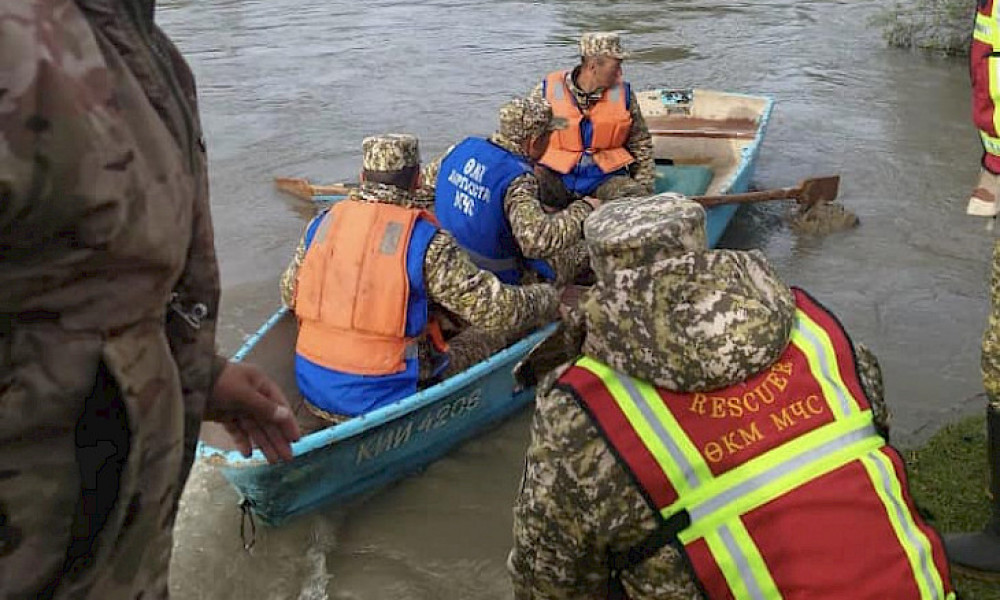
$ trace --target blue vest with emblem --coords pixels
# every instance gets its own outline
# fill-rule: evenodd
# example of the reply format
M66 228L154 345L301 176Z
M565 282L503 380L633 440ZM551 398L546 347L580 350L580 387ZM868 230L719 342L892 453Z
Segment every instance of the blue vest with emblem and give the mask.
M299 390L310 403L327 412L349 416L357 416L402 399L416 392L418 385L419 365L416 353L408 353L405 360L406 370L391 375L373 376L350 374L320 366L297 354L295 358L295 371ZM425 219L419 219L414 226L406 257L406 269L410 287L407 305L405 332L406 337L416 337L424 331L428 322L428 300L423 273L424 259L431 240L438 229ZM319 214L307 228L305 243L308 251L323 216ZM439 366L438 370L442 370L446 363Z
M516 177L534 171L526 161L485 139L470 137L462 141L443 159L435 185L435 214L444 229L450 232L480 268L493 272L503 283L516 284L520 282L523 269L526 265L548 279L554 279L554 271L545 261L523 258L506 217L503 204L507 188Z

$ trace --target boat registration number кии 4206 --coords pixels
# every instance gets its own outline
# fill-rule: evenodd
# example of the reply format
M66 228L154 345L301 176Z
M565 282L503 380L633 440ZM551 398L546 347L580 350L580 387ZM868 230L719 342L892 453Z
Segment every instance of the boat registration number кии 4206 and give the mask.
M407 419L404 423L388 428L362 441L358 446L355 464L374 459L388 451L396 449L410 442L414 437L443 427L453 419L467 415L481 406L482 390L478 388L467 394L431 407Z

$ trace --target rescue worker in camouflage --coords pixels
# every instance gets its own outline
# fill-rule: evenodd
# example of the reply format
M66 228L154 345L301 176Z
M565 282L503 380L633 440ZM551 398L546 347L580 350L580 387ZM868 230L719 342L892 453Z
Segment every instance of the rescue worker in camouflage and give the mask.
M486 139L471 137L453 146L443 155L424 167L420 195L434 197L435 212L442 224L472 256L477 264L498 274L506 283L518 283L525 274L530 275L532 280L550 280L564 285L585 270L587 256L581 240L583 220L601 203L597 198L585 197L565 205L558 211L546 208L540 201L539 188L532 166L546 149L550 133L565 126L564 121L553 117L551 107L542 99L514 98L499 108L499 129ZM470 160L483 167L486 171L463 173ZM493 182L495 189L475 180L477 176ZM502 204L493 204L491 198L502 197ZM468 193L470 187L484 197ZM447 163L448 169L444 172L441 166ZM506 261L518 264L498 264Z
M555 318L560 294L549 284L517 286L505 285L493 274L477 267L449 233L439 229L430 240L423 261L423 279L431 317L448 323L457 322L458 333L448 339L447 366L442 373L435 372L435 366L441 363L440 354L433 346L430 336L424 336L418 344L419 384L426 385L438 375L446 377L462 371L503 348L507 343L508 335ZM420 208L414 192L419 179L420 160L417 138L409 135L391 134L366 138L363 143L362 173L360 186L349 194L347 201L367 203L382 203L411 208ZM285 305L294 310L303 265L307 257L314 231L323 220L324 212L311 222L281 280L281 296ZM351 412L324 410L314 405L317 399L311 399L308 405L319 416L335 422Z
M558 207L582 195L592 195L604 201L633 196L645 196L653 193L656 174L652 138L636 97L629 84L623 81L621 63L629 56L623 49L619 35L611 32L589 32L582 35L579 44L580 64L570 70L551 73L531 91L529 98L553 100L552 95L559 93L562 86L555 85L561 82L570 97L567 102L552 104L557 117L567 118L571 123L578 120L582 147L586 149L571 171L556 169L554 159L547 153L536 170L545 203ZM616 167L609 172L600 169L593 159L594 152L587 144L588 136L594 136L594 126L591 120L592 114L610 103L608 91L615 89L624 88L625 104L630 123L623 145L628 154L623 167ZM559 137L554 135L548 146L551 151L557 144Z
M289 441L298 438L297 425L279 389L253 366L229 363L214 352L219 285L208 194L205 153L192 74L176 48L155 24L153 0L22 0L0 4L0 497L0 594L5 598L168 598L167 576L177 504L189 472L202 418L223 422L246 455L252 442L261 446L270 461L291 456Z
M771 364L787 345L796 306L791 294L759 251L706 250L703 207L676 194L668 193L646 198L609 203L591 215L584 228L597 283L582 299L578 319L568 319L568 326L580 328L581 353L620 371L670 389L709 390L741 381ZM568 364L548 376L539 387L524 476L514 509L514 544L507 563L517 600L546 600L605 597L609 586L608 552L633 548L661 524L649 502L577 399L566 388L554 386ZM668 543L635 567L620 573L624 589L631 600L693 600L705 597L678 547ZM855 345L860 383L871 403L877 428L887 432L889 417L884 401L881 370L873 354L861 344Z
M989 491L991 506L987 522L982 532L945 535L945 539L950 559L955 568L972 575L1000 581L1000 241L994 241L989 294L990 308L987 325L982 339L981 368L983 382L987 395L987 433L988 441L987 458L990 478Z

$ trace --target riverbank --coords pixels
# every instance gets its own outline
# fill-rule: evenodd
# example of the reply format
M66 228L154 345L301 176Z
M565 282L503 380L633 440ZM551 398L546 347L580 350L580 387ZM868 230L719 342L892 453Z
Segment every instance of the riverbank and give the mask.
M919 449L905 453L912 493L925 518L941 533L979 530L983 527L989 514L989 501L986 495L987 484L986 429L984 416L972 416L947 425ZM956 573L953 580L963 600L1000 600L1000 585L969 578Z
M873 24L881 28L886 42L893 47L910 48L959 55L968 54L976 3L968 0L911 0L905 3L898 3L879 14L872 20Z

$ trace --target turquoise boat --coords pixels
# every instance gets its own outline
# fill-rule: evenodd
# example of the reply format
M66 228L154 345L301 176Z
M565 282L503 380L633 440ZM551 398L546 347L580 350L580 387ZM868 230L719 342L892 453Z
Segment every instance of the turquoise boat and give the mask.
M297 329L294 315L281 308L235 352L234 361L248 360L264 369L283 388L307 433L293 446L294 458L291 462L270 465L256 449L248 459L238 453L221 426L206 422L198 451L200 459L220 469L248 507L267 524L276 525L295 515L345 501L421 470L463 441L483 433L528 405L534 399L534 388L519 388L512 374L513 368L556 329L556 323L543 327L513 345L456 376L385 407L335 425L317 427L296 387L293 365ZM772 108L771 98L702 90L661 90L639 92L637 96L654 138L654 152L657 162L657 191L676 191L689 195L720 195L747 191ZM723 205L708 209L707 230L709 244L715 247L739 206ZM339 198L316 196L315 202L329 202Z

